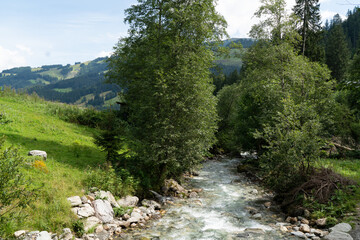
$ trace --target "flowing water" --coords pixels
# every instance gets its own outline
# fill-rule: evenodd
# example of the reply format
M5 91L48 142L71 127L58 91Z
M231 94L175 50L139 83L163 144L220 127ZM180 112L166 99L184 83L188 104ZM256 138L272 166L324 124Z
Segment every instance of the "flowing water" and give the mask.
M261 189L256 194L255 185L246 181L245 177L236 173L236 167L240 160L238 159L223 159L215 161L209 161L205 163L198 176L191 179L190 184L192 188L201 188L204 190L199 194L199 198L177 200L175 204L166 208L166 213L162 219L151 222L149 228L137 232L133 232L130 239L151 239L170 240L217 239L221 240L226 239L256 239L271 240L286 239L277 231L275 226L276 220L271 212L263 206L264 198L264 194ZM249 206L254 206L261 209L262 220L254 220L245 208Z

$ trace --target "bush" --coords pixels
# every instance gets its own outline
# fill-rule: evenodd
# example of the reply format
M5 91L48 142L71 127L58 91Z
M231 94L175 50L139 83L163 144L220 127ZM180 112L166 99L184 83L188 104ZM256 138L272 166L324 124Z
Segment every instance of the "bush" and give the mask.
M99 190L110 191L114 195L119 197L128 195L132 195L136 191L138 183L130 174L127 170L123 169L118 169L117 171L110 165L105 165L105 166L93 169L88 169L86 180L85 178L84 184L87 188L88 192L94 189Z
M72 228L75 233L78 238L79 236L79 238L83 236L85 232L84 227L84 223L80 220L75 221L72 225Z
M30 180L23 175L22 170L26 165L25 159L20 156L17 149L12 147L8 148L4 148L4 136L0 140L0 163L1 161L0 168L0 236L7 236L12 233L17 223L21 221L27 216L22 215L21 209L27 206L36 197L35 190Z

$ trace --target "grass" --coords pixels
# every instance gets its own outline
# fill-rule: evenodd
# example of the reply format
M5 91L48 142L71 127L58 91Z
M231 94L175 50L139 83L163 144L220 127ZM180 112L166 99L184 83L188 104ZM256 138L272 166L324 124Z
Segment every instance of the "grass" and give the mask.
M336 172L342 175L355 181L360 184L360 159L321 159L318 164L320 166L328 168L331 168Z
M14 94L4 94L4 92L0 92L0 110L11 122L5 125L0 125L0 135L5 135L7 138L7 144L17 146L23 156L27 155L28 151L33 150L43 150L47 152L48 156L46 163L47 173L39 169L31 168L25 172L38 185L44 185L39 191L39 198L33 205L23 210L25 215L31 216L22 223L12 226L14 231L19 229L36 230L59 231L65 227L70 227L76 218L70 210L70 205L65 198L75 195L83 195L83 182L87 175L88 166L96 167L104 162L104 154L94 145L92 137L98 130L65 122L54 116L48 111L49 105L57 104L44 101L35 96L18 96Z
M61 69L55 68L53 68L47 71L41 72L40 75L48 75L48 76L57 78L59 80L64 78L62 74L60 73Z

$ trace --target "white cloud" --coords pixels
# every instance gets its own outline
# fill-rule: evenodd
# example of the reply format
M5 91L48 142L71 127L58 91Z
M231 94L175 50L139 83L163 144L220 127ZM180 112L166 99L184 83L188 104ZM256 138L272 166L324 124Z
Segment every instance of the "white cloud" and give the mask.
M26 60L25 56L24 51L14 50L5 49L4 47L0 46L0 71L11 68L20 66L24 66L26 64Z
M110 57L111 56L113 52L111 51L101 51L101 52L97 54L96 58L103 57Z
M16 48L23 52L27 53L29 55L33 55L33 53L31 49L31 48L28 47L20 44L18 44L17 43Z
M321 16L323 23L324 23L326 19L330 20L333 19L334 15L338 14L337 12L325 10L323 11L321 11ZM344 20L347 18L345 15L340 14L341 19Z

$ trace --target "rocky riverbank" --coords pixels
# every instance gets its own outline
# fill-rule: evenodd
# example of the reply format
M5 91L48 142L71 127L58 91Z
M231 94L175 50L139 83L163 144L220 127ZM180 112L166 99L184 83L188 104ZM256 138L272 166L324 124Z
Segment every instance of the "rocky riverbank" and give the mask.
M62 234L43 232L33 232L19 231L14 234L18 239L51 240L57 240L84 239L88 240L123 239L139 239L143 240L152 239L180 240L195 239L255 239L272 240L300 238L307 239L349 240L353 239L348 233L351 229L350 225L343 223L329 229L325 229L326 219L311 220L308 216L289 217L283 214L273 200L273 194L255 183L243 174L238 174L236 169L241 159L234 159L220 158L205 163L198 176L189 177L189 191L173 180L168 180L165 185L164 190L166 197L153 192L157 201L144 199L140 203L137 197L131 195L116 201L110 192L99 191L83 196L75 196L68 198L74 212L84 225L85 233L80 237L76 238L75 233L68 229L64 229Z

